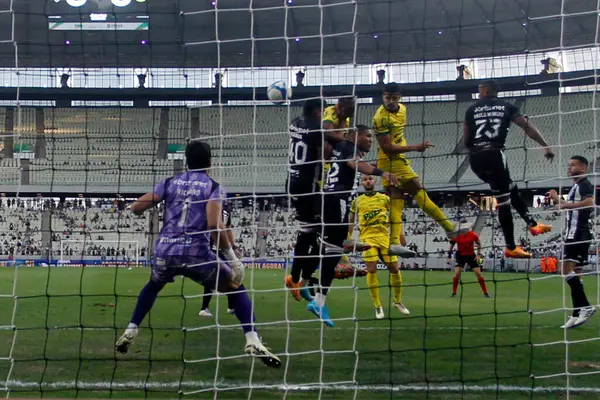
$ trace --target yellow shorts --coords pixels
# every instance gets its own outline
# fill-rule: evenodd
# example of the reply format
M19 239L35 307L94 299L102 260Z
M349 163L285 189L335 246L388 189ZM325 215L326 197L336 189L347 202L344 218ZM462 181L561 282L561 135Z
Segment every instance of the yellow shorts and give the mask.
M419 177L413 170L409 161L405 159L399 159L394 161L386 160L382 160L378 162L378 168L396 175L399 181L401 186L408 183L414 179ZM389 181L382 177L382 184L385 188L389 186Z
M393 255L389 255L390 238L389 234L381 235L367 236L361 236L360 241L371 246L372 246L369 250L363 251L363 260L366 262L375 262L380 260L386 264L391 263L397 263L398 257Z
M376 262L380 260L385 264L394 263L398 261L398 257L394 255L389 255L389 251L388 248L371 247L369 250L363 251L363 260L366 262Z

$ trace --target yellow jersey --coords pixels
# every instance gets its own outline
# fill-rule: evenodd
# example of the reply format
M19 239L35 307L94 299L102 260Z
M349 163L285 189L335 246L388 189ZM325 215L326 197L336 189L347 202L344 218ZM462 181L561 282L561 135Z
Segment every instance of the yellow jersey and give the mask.
M390 197L385 194L376 192L362 194L353 200L350 211L355 215L358 215L358 222L361 241L367 238L380 235L389 236L389 225Z
M372 124L374 132L376 136L390 135L391 143L397 145L406 146L405 129L407 122L407 115L406 106L399 104L399 110L395 113L389 112L384 106L380 106L374 115ZM378 162L387 160L391 161L401 159L406 161L406 157L404 153L390 155L386 154L379 146L378 157Z
M335 129L349 128L351 122L350 118L346 118L346 120L340 120L340 119L336 111L335 105L324 108L322 118L323 123L328 122L332 123Z

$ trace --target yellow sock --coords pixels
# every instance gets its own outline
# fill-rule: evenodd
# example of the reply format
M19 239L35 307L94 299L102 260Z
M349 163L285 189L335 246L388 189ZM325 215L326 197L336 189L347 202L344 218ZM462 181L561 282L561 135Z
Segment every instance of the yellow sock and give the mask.
M378 277L377 278L377 273L367 273L367 282L371 296L372 299L375 307L381 307L380 293Z
M400 244L400 235L402 231L402 214L404 206L404 199L391 199L390 214L390 240L391 244Z
M397 303L401 303L402 301L402 285L403 281L401 272L399 271L396 273L390 273L390 279L394 295L394 302Z
M414 199L422 210L439 224L440 224L447 233L455 230L455 226L445 215L441 210L428 196L424 189L422 189L414 195Z

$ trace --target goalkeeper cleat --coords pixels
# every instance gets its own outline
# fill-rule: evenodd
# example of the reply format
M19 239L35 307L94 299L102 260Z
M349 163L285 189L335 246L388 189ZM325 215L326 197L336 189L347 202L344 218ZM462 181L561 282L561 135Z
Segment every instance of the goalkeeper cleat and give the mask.
M346 239L343 244L344 252L348 253L351 252L360 252L365 251L370 249L371 247L370 245L359 242L350 239Z
M384 319L385 315L384 314L383 307L381 306L377 307L375 307L375 315L376 319Z
M299 289L301 285L300 283L295 283L293 280L291 275L287 275L285 278L285 284L288 289L290 289L290 292L296 301L301 301L301 299Z
M123 354L127 353L130 345L134 342L135 337L137 337L138 333L138 328L127 328L124 334L120 337L116 343L116 350Z
M532 236L537 236L542 234L547 233L552 231L552 226L550 225L543 224L538 222L536 225L532 226L529 227L529 231Z
M313 301L314 299L314 298L310 293L309 287L305 286L300 289L299 288L300 295L303 299L309 302Z
M307 306L307 310L312 313L320 319L321 319L324 324L330 327L334 327L334 323L330 318L328 314L327 306L326 305L322 306L318 306L315 301L311 301Z
M394 303L394 306L401 314L406 315L410 315L410 312L406 306L405 306L401 303Z
M577 327L583 325L590 317L594 315L596 311L594 307L593 306L589 306L581 309L580 308L579 316L575 322L574 326L572 327Z
M260 359L266 366L275 368L279 368L281 365L281 360L259 341L253 340L247 340L245 348L245 352L246 354Z
M214 317L208 309L203 309L199 312L199 316L204 317Z
M235 314L235 310L231 308L228 308L227 310L227 314Z
M576 322L578 319L578 317L574 316L572 316L567 320L568 321L559 328L564 329L568 329L572 328L576 326Z
M389 248L389 254L401 257L409 258L414 257L416 256L416 252L413 251L401 245L397 244L392 244Z
M530 258L531 254L520 247L518 246L517 246L513 249L505 248L504 254L505 258Z
M456 296L456 293L452 293L451 296L453 298L457 297Z

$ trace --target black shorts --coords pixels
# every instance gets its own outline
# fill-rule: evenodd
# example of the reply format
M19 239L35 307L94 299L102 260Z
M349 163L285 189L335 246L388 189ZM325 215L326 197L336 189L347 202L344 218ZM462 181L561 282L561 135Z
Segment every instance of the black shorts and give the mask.
M288 187L288 193L291 199L292 206L294 207L296 214L296 220L307 224L320 223L322 210L322 200L323 196L319 193L314 193L316 189L313 185L305 184L291 180Z
M477 263L475 255L465 256L458 254L456 254L456 267L460 267L463 268L468 265L471 269L476 268L480 268L480 265Z
M578 266L584 266L588 264L588 256L590 244L590 241L578 241L571 239L567 239L564 244L563 257L563 261L567 261L574 262Z
M342 247L344 241L347 237L348 231L348 211L350 202L348 195L326 194L324 197L324 211L323 215L324 229L323 240L328 243L337 246Z
M470 154L469 159L471 168L477 177L489 185L491 190L498 195L506 194L510 192L513 184L503 150L495 149L490 149Z

